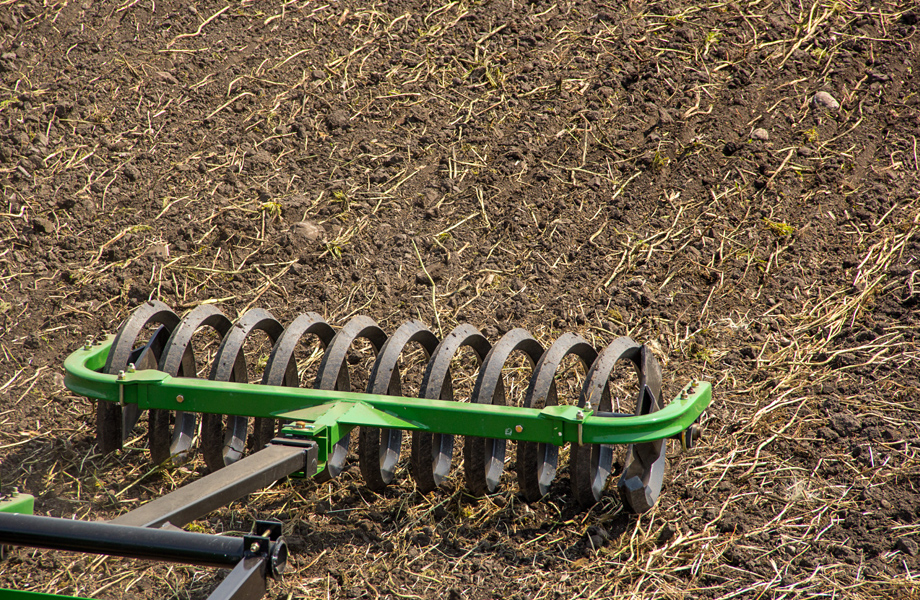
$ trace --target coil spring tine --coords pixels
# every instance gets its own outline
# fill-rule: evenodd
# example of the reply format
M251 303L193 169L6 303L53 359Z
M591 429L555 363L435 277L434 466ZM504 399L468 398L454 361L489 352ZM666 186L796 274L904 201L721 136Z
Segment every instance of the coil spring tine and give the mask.
M385 332L371 319L365 316L356 316L347 322L334 337L327 348L320 365L314 388L328 390L351 391L349 374L346 362L348 351L356 339L363 338L369 340L378 354L387 339ZM350 444L351 434L347 433L335 445L333 451L327 458L326 467L314 477L318 483L325 482L339 475L344 468Z
M474 352L480 365L491 348L489 342L476 328L468 324L463 324L452 330L440 343L432 354L423 376L420 397L429 399L454 400L453 386L450 377L450 361L462 347L470 347ZM446 478L450 471L453 449L453 435L413 431L410 469L419 491L426 493L435 489Z
M569 355L577 356L586 369L596 360L597 353L594 347L577 334L568 332L561 335L540 358L534 368L533 374L524 399L524 407L541 408L558 404L558 396L554 380L562 361ZM558 446L550 444L530 442L522 442L518 444L517 464L518 484L528 502L534 502L548 494L558 468Z
M618 490L624 505L634 512L641 513L651 509L659 498L664 476L666 443L665 439L652 442L628 445L623 472L618 483ZM649 414L660 409L661 379L661 371L657 360L647 346L643 345L641 349L640 368L640 390L637 402L636 415Z
M169 330L161 324L156 330L146 344L132 352L128 364L134 364L137 370L148 369L157 369L159 359L162 354L170 334ZM141 413L140 407L136 404L128 404L122 408L122 424L121 428L123 440L125 440L136 425Z
M334 329L319 315L313 312L308 312L297 317L286 327L276 342L273 348L263 374L262 385L283 385L291 387L299 387L299 381L294 353L298 345L306 335L316 335L325 351L335 335Z
M178 324L179 318L168 306L158 301L148 301L135 310L120 327L110 349L103 372L116 375L120 371L126 369L138 337L145 327L153 322L164 326L170 331ZM122 407L113 402L97 402L97 443L101 452L108 453L121 448L124 434L122 427Z
M473 391L472 402L479 403L505 405L507 401L502 374L502 370L512 352L519 350L524 352L532 369L544 352L542 345L524 329L516 328L506 333L491 349L483 362ZM482 495L495 492L504 469L504 462L506 451L506 443L505 439L476 438L468 437L464 443L464 464L467 486L474 495Z
M613 458L613 450L609 445L593 444L573 447L571 454L571 475L572 493L581 506L590 506L596 503L601 497L612 468ZM629 359L639 374L641 367L639 362L640 347L628 337L622 337L615 340L600 353L589 369L579 399L579 407L585 407L589 402L594 411L612 412L608 378L618 360Z
M267 311L255 308L246 312L224 337L217 352L208 379L220 381L248 382L247 366L245 356L242 350L246 339L254 331L260 330L266 333L274 344L283 331L283 326ZM226 428L223 432L223 415L205 414L202 418L201 451L210 470L215 471L240 459L245 451L249 418L233 415L227 416Z
M244 344L253 331L264 331L274 343L260 383L299 387L295 350L306 335L317 335L324 350L313 387L351 392L348 353L357 338L369 340L376 354L367 388L368 394L404 396L399 361L408 343L419 343L428 358L418 397L455 401L450 363L463 347L471 348L480 364L470 402L507 405L502 371L512 353L523 352L532 368L522 405L536 410L559 403L555 379L565 357L576 356L587 370L577 405L609 418L623 415L612 412L609 376L620 359L630 361L640 382L634 415L646 415L661 409L661 368L650 349L626 337L616 339L600 353L576 333L564 333L546 351L528 331L513 328L493 346L473 325L459 325L441 341L419 321L406 322L390 337L367 316L354 316L337 332L316 313L301 314L285 328L267 311L252 308L234 324L218 309L208 304L196 307L181 319L164 304L153 300L138 307L120 327L110 349L103 372L116 374L132 363L139 369L156 368L175 377L197 377L196 358L190 341L200 328L209 326L223 337L208 374L211 380L248 382ZM657 501L664 477L666 441L660 440L629 445L617 489L625 507L634 512L648 511ZM402 431L362 426L358 433L358 462L368 487L378 492L393 482L401 451ZM579 504L587 507L601 498L612 468L613 448L601 443L572 446L569 469L572 493ZM212 471L238 460L246 450L248 417L209 415L202 416L200 446L206 463ZM440 485L450 472L454 443L453 435L413 431L410 469L418 490L425 494ZM170 411L150 410L148 433L152 461L187 461L195 438L198 415L177 411L170 436ZM463 447L465 476L469 490L476 496L494 492L500 483L506 454L506 440L468 436ZM527 501L535 501L548 493L558 470L558 444L518 442L516 468L520 490ZM116 403L97 403L97 437L101 451L117 449L138 420L139 410L124 409ZM338 475L345 467L351 434L339 439L317 479L321 483ZM275 435L276 423L273 419L256 419L250 439L259 448ZM139 336L152 324L161 325L146 341L138 345Z
M170 337L158 365L159 370L176 377L197 377L197 366L191 342L193 335L202 327L207 326L212 328L222 337L226 336L233 323L218 309L211 305L199 305L184 316ZM150 410L148 418L148 445L152 462L158 464L170 459L176 464L181 464L189 459L193 442L197 433L197 414L176 410L173 431L169 432L170 410Z
M412 320L402 325L384 343L373 366L367 389L368 393L403 396L402 384L398 366L399 358L409 343L415 342L421 345L428 359L438 346L438 339L426 326L417 320ZM379 492L394 480L401 449L402 437L402 430L368 427L360 427L358 437L359 465L366 484L370 489Z
M290 387L299 387L300 383L294 351L305 335L317 335L324 350L335 336L334 329L313 311L297 316L287 327L275 343L266 365L261 383L265 385L282 385ZM265 424L261 432L261 439L268 440L273 437L276 429L272 420L264 419Z

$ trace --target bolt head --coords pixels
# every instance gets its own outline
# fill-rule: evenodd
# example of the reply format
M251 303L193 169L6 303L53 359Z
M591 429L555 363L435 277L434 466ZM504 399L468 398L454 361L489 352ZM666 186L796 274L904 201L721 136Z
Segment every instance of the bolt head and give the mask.
M260 551L260 546L258 542L253 542L250 546L250 550L252 553L256 553Z
M516 425L514 429L515 429L515 432L520 433L522 433L523 429L524 428L520 425Z
M129 363L127 369L128 373L132 373L136 372L136 367L134 363Z
M117 379L120 380L124 380L125 378L125 372L124 370L120 370L117 376Z
M585 414L582 410L578 410L576 414L576 418L580 420L585 418Z
M184 396L180 394L176 396L176 401L179 403L183 403L184 401Z

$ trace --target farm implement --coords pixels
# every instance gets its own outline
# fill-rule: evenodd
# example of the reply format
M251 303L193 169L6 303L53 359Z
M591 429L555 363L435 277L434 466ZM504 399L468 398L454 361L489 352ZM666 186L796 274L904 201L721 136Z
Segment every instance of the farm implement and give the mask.
M711 385L700 381L690 381L666 407L661 401L661 369L649 348L622 336L599 352L576 333L564 333L547 349L522 328L509 331L493 345L471 325L460 325L440 340L419 321L405 323L389 336L368 317L355 316L337 331L313 312L300 315L285 327L265 310L250 309L235 324L213 305L199 305L181 318L166 305L152 300L138 307L114 335L96 343L89 341L65 360L65 385L75 393L97 400L97 445L102 452L114 452L130 437L144 412L149 453L153 464L181 464L198 451L212 473L108 522L87 522L32 516L30 502L0 499L0 543L234 568L210 598L260 598L269 579L283 572L287 555L279 522L256 522L250 536L232 537L186 532L181 526L292 474L329 482L345 469L356 427L358 466L368 488L379 491L394 482L404 445L409 447L408 467L418 492L427 493L441 485L451 472L455 436L465 436L462 452L465 483L473 495L493 494L500 486L510 439L516 443L515 467L520 495L532 503L548 494L559 469L560 448L570 443L568 467L572 498L585 507L600 500L614 466L613 444L627 446L616 488L624 508L640 514L656 504L664 480L666 439L676 439L687 449L699 438L698 419L711 401ZM616 412L609 380L617 364L629 364L639 380L632 412ZM450 365L460 351L471 351L479 365L469 402L456 398ZM427 358L417 398L404 396L401 367L409 348L421 348ZM273 344L258 384L251 384L244 343L257 332ZM585 373L576 404L562 405L557 385L569 356L582 365ZM519 406L512 405L502 376L514 357L524 356L530 375ZM351 392L356 341L371 345L375 356L365 393ZM302 388L296 351L317 340L323 351L312 388ZM220 339L206 378L201 378L192 340L203 329ZM403 442L404 432L411 432L411 444Z

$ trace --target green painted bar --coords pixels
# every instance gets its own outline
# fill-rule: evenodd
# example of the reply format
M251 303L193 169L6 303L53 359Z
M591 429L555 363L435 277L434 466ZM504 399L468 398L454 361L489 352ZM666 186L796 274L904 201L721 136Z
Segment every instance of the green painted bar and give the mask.
M3 588L0 588L0 599L5 600L30 600L53 599L58 600L62 598L77 600L89 600L83 597L64 595L60 595L36 592L15 590Z
M34 513L34 497L28 494L20 493L16 492L11 496L0 499L0 512L10 513L25 514L30 515Z
M318 435L331 445L355 426L382 426L400 429L556 444L581 443L629 444L674 437L691 425L711 402L711 384L704 382L686 388L663 409L650 415L611 418L594 416L587 410L579 419L579 408L572 406L553 406L542 410L345 392L222 382L189 378L174 378L158 371L148 370L125 374L123 379L95 371L103 367L111 341L110 337L106 342L73 352L65 361L65 385L75 393L106 401L118 401L121 392L125 403L135 403L145 410L151 408L256 417L271 417L316 424L313 432L303 429L298 434L311 439Z

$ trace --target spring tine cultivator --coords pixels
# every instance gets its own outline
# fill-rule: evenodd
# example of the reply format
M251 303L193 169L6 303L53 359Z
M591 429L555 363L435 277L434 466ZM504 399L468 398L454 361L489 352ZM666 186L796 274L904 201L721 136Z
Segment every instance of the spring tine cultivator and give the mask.
M142 305L105 341L87 344L67 358L65 383L73 392L97 399L97 442L103 453L118 449L146 411L149 453L154 463L187 461L197 450L213 473L103 525L118 526L97 535L117 538L135 529L175 528L296 471L328 482L346 469L353 429L357 427L357 460L366 485L378 491L395 481L405 432L411 432L409 470L420 493L432 492L450 473L456 436L463 436L463 465L467 488L476 496L498 490L507 458L507 440L515 440L517 484L526 501L536 501L548 494L559 469L559 448L571 443L568 468L572 497L584 507L600 500L614 466L613 444L628 445L617 488L625 509L642 513L655 506L663 483L666 440L673 437L689 448L699 436L698 419L711 400L711 386L705 382L691 381L667 407L662 404L661 369L650 349L623 336L599 351L575 333L565 333L547 348L523 329L512 329L493 345L472 325L460 325L440 340L419 321L408 321L389 336L370 318L356 315L337 331L315 313L301 314L285 327L264 309L251 309L234 322L212 305L200 305L181 318L166 305L155 300ZM283 541L267 534L252 542L245 559L262 561L246 581L277 574L283 567ZM633 413L615 412L608 379L619 361L629 363L639 379ZM451 373L452 360L467 348L480 364L469 402L458 402ZM406 397L399 365L410 345L418 345L427 357L418 398ZM349 358L357 340L365 340L376 354L365 393L353 393ZM520 406L511 406L502 373L514 354L525 356L531 372ZM586 372L576 405L561 405L557 384L564 361L573 356ZM259 384L250 384L244 345L256 331L273 344ZM301 388L295 351L316 341L324 350L312 388ZM192 347L193 336L202 329L214 331L221 339L205 379L197 378L202 366ZM6 518L45 519L4 512L0 504L0 543L20 543L8 533ZM104 544L83 549L112 554ZM238 590L227 596L229 586L218 597L245 597ZM66 543L32 543L44 547L66 547Z

